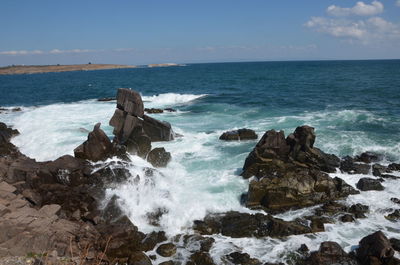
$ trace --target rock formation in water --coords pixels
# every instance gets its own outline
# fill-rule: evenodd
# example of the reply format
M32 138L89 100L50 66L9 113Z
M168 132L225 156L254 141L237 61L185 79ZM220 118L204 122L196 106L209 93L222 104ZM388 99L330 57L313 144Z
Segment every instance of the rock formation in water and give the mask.
M236 140L250 140L257 139L258 137L254 130L244 128L242 129L224 132L219 138L221 140L229 141Z
M314 128L307 126L296 127L295 133L290 134L286 139L283 131L278 132L271 130L266 132L253 150L246 159L243 169L242 176L246 178L253 176L257 177L250 182L249 188L246 200L246 205L251 208L261 208L267 211L274 212L281 212L293 208L300 208L317 204L345 197L358 192L339 178L332 178L325 172L335 172L336 168L340 166L340 159L333 155L327 154L323 152L314 146L315 138Z

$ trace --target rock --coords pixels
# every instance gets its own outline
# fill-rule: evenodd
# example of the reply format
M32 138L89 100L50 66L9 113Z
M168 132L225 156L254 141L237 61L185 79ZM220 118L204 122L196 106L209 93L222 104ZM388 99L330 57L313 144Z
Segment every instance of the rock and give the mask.
M337 265L341 264L346 265L358 265L358 262L347 254L336 242L331 242L329 241L321 243L319 250L311 253L305 264L316 265Z
M336 156L326 154L314 147L315 136L314 132L314 128L307 126L297 127L294 133L289 135L285 140L284 131L277 132L272 130L266 132L246 159L243 169L242 176L246 178L253 176L257 177L250 182L246 205L250 208L260 208L270 212L281 212L289 209L305 207L348 196L348 195L357 193L353 188L342 180L338 178L333 179L323 171L334 172L339 164L339 160Z
M200 252L196 252L190 256L189 260L190 261L185 264L189 265L215 265L215 264L209 253L198 251Z
M356 251L356 255L361 264L390 264L386 262L391 259L394 254L394 250L391 245L389 240L387 238L380 230L374 233L363 238L359 243L359 247Z
M194 226L193 229L204 235L216 234L220 233L225 236L236 238L249 237L254 237L259 238L268 236L277 238L291 235L311 233L311 228L295 221L285 221L281 219L275 218L269 215L259 214L251 214L235 212L226 212L228 213L211 215L206 216L203 221L198 220L194 222Z
M391 221L395 222L400 220L400 210L398 209L395 210L390 214L384 217L387 219Z
M386 174L381 174L381 176L380 177L384 179L400 179L400 177L394 175Z
M147 157L147 161L148 161L155 167L166 167L170 160L171 160L171 156L170 152L166 152L164 147L160 148L155 148L151 151L149 153Z
M395 250L399 252L400 252L400 239L392 238L390 240L391 245L393 248Z
M165 237L165 232L161 231L156 232L154 231L146 235L142 242L142 247L141 247L143 251L149 251L154 249L156 245L162 242L167 240L166 235Z
M172 108L165 108L164 111L171 112L175 112L178 111Z
M177 249L175 245L171 243L165 243L167 244L162 244L157 248L156 252L160 255L164 257L169 257L173 256L176 252Z
M131 136L126 143L127 147L127 151L132 154L135 154L143 158L146 158L151 149L151 139L146 135L140 135L136 136Z
M309 252L309 249L307 245L305 244L301 244L301 245L297 251L303 253L305 253Z
M224 140L228 141L233 140L248 140L257 139L258 137L254 130L244 128L242 129L224 132L219 138L220 140Z
M113 146L110 140L103 130L100 129L100 123L97 123L94 127L93 131L89 133L88 138L83 144L77 147L74 151L75 157L78 158L87 159L95 162L97 161L104 160L112 155Z
M375 179L369 178L362 178L357 182L356 187L359 189L363 191L376 190L380 191L383 190L384 190L384 188L380 182L380 181Z
M352 205L349 209L348 212L354 214L355 217L358 218L366 218L365 214L369 211L369 206L357 203L357 204Z
M143 118L144 113L144 108L142 99L139 93L133 90L125 88L119 88L117 94L117 108L134 116Z
M258 260L250 257L250 255L246 253L234 252L227 255L226 254L226 258L234 264L247 265L261 265L261 262Z
M135 251L130 255L127 263L125 264L130 265L152 265L152 263L148 256L144 253L140 251Z
M396 163L392 163L388 165L388 169L394 171L400 171L400 164Z
M374 176L378 176L379 177L383 174L387 173L391 173L391 170L388 169L388 167L378 164L374 164L372 167L372 172Z
M384 155L373 152L365 152L358 156L356 156L356 161L362 162L365 163L378 162L382 160L383 160L383 156Z
M149 136L152 142L161 141L170 141L174 139L174 133L172 129L170 124L167 122L160 121L144 114L143 119L143 129L145 133Z
M391 198L390 200L395 203L400 204L400 199L396 198Z
M114 113L112 117L109 122L110 127L111 126L115 128L114 129L113 133L116 137L117 139L121 139L122 137L122 130L124 126L125 120L127 115L124 111L117 108Z
M340 220L343 222L354 222L355 220L355 219L352 214L346 214L342 216L341 215Z
M146 108L143 110L147 113L152 114L156 114L163 113L164 111L163 109L151 108Z
M177 265L172 261L164 261L166 262L159 263L159 265Z
M344 157L340 164L340 169L343 173L344 172L351 174L369 174L371 167L371 166L367 164L359 163L355 162L355 160L349 156L345 156L347 157Z
M97 101L104 102L113 101L117 99L114 97L103 97L105 98L101 98L97 99Z
M195 251L209 252L215 241L216 240L211 237L206 237L196 234L192 235L184 235L177 238L176 241L180 242L179 238L183 237L183 246L187 249L189 249Z

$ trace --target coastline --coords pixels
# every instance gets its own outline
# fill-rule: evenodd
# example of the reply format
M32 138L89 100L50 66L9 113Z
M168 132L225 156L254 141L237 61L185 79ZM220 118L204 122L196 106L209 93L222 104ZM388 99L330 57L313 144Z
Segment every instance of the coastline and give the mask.
M20 65L12 66L0 67L0 75L5 75L28 74L45 73L54 72L59 72L82 71L105 70L113 69L117 69L136 68L136 66L125 65L111 64L76 64L72 65Z

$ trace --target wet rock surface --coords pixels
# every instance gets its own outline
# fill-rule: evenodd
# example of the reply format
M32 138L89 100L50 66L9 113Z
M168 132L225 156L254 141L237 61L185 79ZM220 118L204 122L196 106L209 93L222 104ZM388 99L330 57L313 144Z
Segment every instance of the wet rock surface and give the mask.
M168 152L166 152L165 148L161 147L162 148L155 148L148 153L147 160L155 167L166 167L169 162L171 159L171 154Z
M254 130L244 128L242 129L224 132L219 138L221 140L229 141L238 140L250 140L257 139L258 137Z
M340 159L333 155L326 154L314 147L315 137L314 128L307 126L296 127L295 133L290 134L286 139L283 131L277 132L274 130L267 131L246 159L243 169L242 175L246 178L253 176L257 177L250 182L246 203L249 208L260 208L270 212L279 212L294 208L301 208L345 197L351 194L357 194L356 190L339 178L332 179L326 172L335 172L336 168L340 165Z
M379 180L371 178L362 178L357 182L356 187L359 189L363 191L375 190L379 191L384 190L384 188Z

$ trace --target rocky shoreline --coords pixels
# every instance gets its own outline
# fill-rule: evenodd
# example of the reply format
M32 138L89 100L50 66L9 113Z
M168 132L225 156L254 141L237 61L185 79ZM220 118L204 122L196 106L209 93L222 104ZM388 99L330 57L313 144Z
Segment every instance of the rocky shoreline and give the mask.
M150 178L159 167L166 167L172 155L163 148L152 148L152 142L171 141L177 137L169 123L163 122L146 115L144 105L139 93L129 89L118 89L116 109L110 121L115 138L111 141L97 123L88 139L74 150L74 156L63 156L53 161L39 162L24 155L9 140L19 132L0 122L0 258L21 257L31 258L35 264L188 264L192 265L223 264L265 264L241 251L232 252L218 260L213 260L210 253L215 240L213 234L234 238L252 237L257 238L269 237L282 239L291 235L310 234L324 231L326 223L351 222L365 217L369 210L368 205L356 204L347 206L337 201L350 195L369 190L382 190L381 182L397 176L391 174L400 170L400 164L380 165L380 155L372 153L364 153L359 156L340 158L323 152L314 146L316 136L313 127L301 126L286 137L283 131L268 130L261 138L244 163L242 177L250 179L248 192L240 197L244 206L261 211L253 214L236 212L208 214L203 220L197 220L192 224L194 233L178 235L168 239L164 231L141 233L119 206L117 197L105 199L105 189L124 182L133 177L126 168L128 164L133 166L127 153L134 154L148 160L155 168L145 168L145 175ZM359 248L347 254L336 242L323 242L317 251L311 252L304 246L281 261L290 264L386 264L400 264L400 260L394 257L395 251L399 251L399 239L389 239L381 232L377 232L360 239ZM338 177L333 178L328 175L338 169L346 173L372 172L376 178L363 178L358 182L357 190ZM273 214L316 205L315 214L289 221L274 217ZM241 130L226 133L223 140L254 139L258 137L253 131ZM400 221L399 209L394 209L386 218L394 222ZM149 222L157 223L157 218L162 215L161 211L149 216ZM178 251L183 249L188 253L186 259L177 255ZM115 156L120 157L119 163L108 159ZM392 198L393 202L400 199Z

